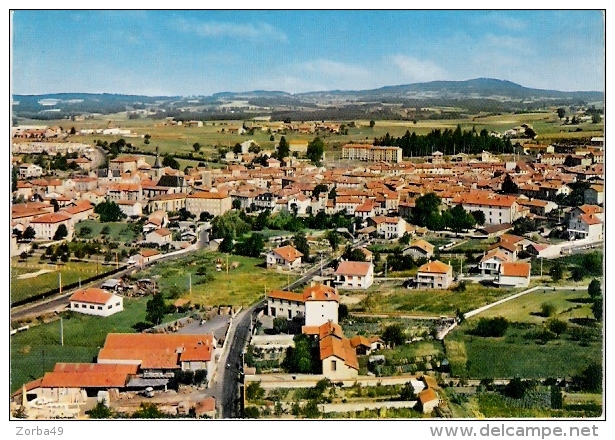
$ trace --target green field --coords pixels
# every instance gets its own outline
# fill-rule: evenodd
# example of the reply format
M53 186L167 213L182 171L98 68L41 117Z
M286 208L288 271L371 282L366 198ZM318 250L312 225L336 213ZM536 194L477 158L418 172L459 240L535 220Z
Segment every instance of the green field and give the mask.
M42 376L44 372L52 370L56 362L91 362L103 345L107 334L113 332L134 333L133 324L145 321L147 298L124 298L124 311L105 318L85 315L69 312L63 313L64 335L64 347L60 343L60 321L57 319L51 322L33 326L27 331L17 333L10 338L11 385L11 393L19 388L21 384ZM166 322L173 320L177 316L169 315L164 318Z
M292 275L272 269L263 268L264 259L259 259L213 252L197 251L185 257L171 261L161 262L141 272L138 277L155 277L158 284L166 293L173 288L179 289L181 297L190 299L193 304L197 303L206 306L226 305L239 306L246 306L261 298L270 290L283 287L296 279L296 275ZM239 263L237 268L226 270L227 257L229 266L236 262ZM216 262L220 258L223 270L216 271ZM191 275L192 281L192 295L189 291L189 279Z
M328 158L337 158L340 146L349 142L370 142L376 137L382 137L387 133L395 137L400 137L408 130L422 136L434 129L455 129L458 124L465 130L475 129L501 132L524 123L531 123L538 134L537 142L547 142L552 139L590 137L603 135L605 125L584 123L578 126L563 126L554 112L547 112L515 114L505 114L483 117L479 115L455 119L418 121L415 125L412 121L377 121L374 127L370 129L368 120L355 120L356 128L349 128L348 135L320 134L329 148ZM266 131L256 130L253 135L228 134L229 127L240 127L244 120L204 121L203 127L194 127L162 125L163 121L150 119L128 119L126 113L122 112L114 115L105 115L85 121L69 123L77 129L106 128L109 121L114 121L118 126L130 129L137 137L125 137L126 141L133 144L138 150L154 152L157 146L162 154L169 152L180 154L194 153L192 145L198 142L203 147L195 156L204 160L216 156L218 146L228 149L239 143L252 139L258 143L262 149L272 149L283 134L274 134L274 141L270 140L270 134ZM69 141L89 143L99 140L111 142L120 137L99 135L70 136ZM312 140L317 134L288 133L284 135L287 140ZM61 121L46 121L46 125L66 125L66 120ZM147 134L152 137L147 145L141 136ZM19 122L24 124L41 122L24 120ZM265 122L259 125L267 127L269 123ZM576 132L577 127L582 128L581 132ZM343 123L345 121L326 121Z
M454 292L450 290L426 290L406 289L394 282L383 282L372 285L366 292L368 296L350 309L370 313L384 313L435 316L445 315L454 316L457 309L465 312L488 304L517 292L520 290L510 290L485 287L479 284L467 284L466 292Z
M85 220L75 224L75 236L82 239L102 238L101 232L105 227L109 227L109 232L106 236L109 240L114 241L128 243L132 242L137 235L135 233L128 223L124 222L113 222L103 223L97 220ZM85 226L91 229L90 233L81 235L81 231Z
M47 291L59 287L59 273L61 273L62 286L72 283L78 282L80 278L83 281L98 274L110 271L115 269L115 265L106 265L100 264L90 261L72 261L65 263L52 264L39 262L32 259L26 262L18 262L15 257L11 262L11 278L10 293L12 301L18 301ZM41 270L50 271L30 278L19 278L20 275L37 272Z
M480 379L485 378L504 378L518 375L525 378L537 378L570 376L576 374L592 361L601 362L603 357L600 338L601 326L593 322L587 301L589 297L586 291L544 291L540 290L488 310L472 318L449 334L445 340L446 352L452 367L452 374ZM538 343L530 335L541 330L546 319L538 315L541 303L552 303L556 308L556 312L550 319L556 318L568 323L568 330L554 340ZM471 330L479 318L503 316L512 323L503 337L479 337L471 334ZM589 342L579 342L572 337L573 332L582 329L593 332L598 338L590 338Z
M474 322L480 318L487 318L499 316L503 316L511 321L516 322L536 324L541 324L547 319L539 315L542 303L547 303L553 305L556 310L556 315L558 319L567 320L574 318L581 318L592 317L591 306L587 292L587 288L579 288L579 290L556 291L545 289L535 291L489 309L469 319L470 323Z

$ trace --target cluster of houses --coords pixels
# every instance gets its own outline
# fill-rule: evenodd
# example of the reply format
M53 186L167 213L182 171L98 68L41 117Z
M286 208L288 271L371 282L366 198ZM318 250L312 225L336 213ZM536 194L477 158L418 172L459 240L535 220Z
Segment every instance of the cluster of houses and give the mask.
M81 407L87 403L88 398L104 399L108 405L109 400L123 392L139 392L145 389L165 389L177 371L206 371L205 379L209 384L216 369L216 363L221 350L212 334L169 334L139 333L133 334L109 333L106 338L104 345L99 351L95 363L57 363L52 372L46 372L43 376L25 384L12 395L12 401L23 407L29 418L73 418L79 415ZM215 409L210 402L195 406L209 416L215 415ZM78 304L81 299L71 299L71 304Z
M27 201L55 201L67 205L79 200L97 204L108 199L118 203L126 215L132 217L155 211L176 212L184 208L198 218L203 212L217 217L231 209L235 200L242 209L280 211L285 210L303 216L323 211L329 214L341 212L363 220L363 230L385 238L396 238L415 231L415 227L404 222L412 212L416 198L432 191L440 197L444 208L461 204L467 211L483 211L487 225L511 223L522 217L544 217L558 211L555 196L571 194L570 182L591 180L591 186L584 194L586 203L598 205L604 202L604 165L599 162L588 165L543 164L542 158L533 163L522 162L443 161L436 151L431 161L424 163L400 162L397 158L375 157L363 165L331 168L319 167L290 157L281 161L272 158L267 166L248 168L242 165L230 165L225 169L191 168L181 171L162 166L159 156L152 165L142 157L131 155L120 156L110 161L107 169L84 171L89 165L82 159L84 169L81 174L62 179L39 178L43 170L35 164L17 164L21 178L14 193L15 198ZM520 190L518 195L499 195L506 174L511 177ZM350 144L343 147L344 151L371 151L381 148L367 145ZM597 156L599 147L587 147L588 156ZM327 191L314 192L318 185L326 185Z
M339 295L336 288L313 282L300 293L284 291L271 291L267 296L267 314L272 317L284 318L290 321L299 320L302 325L301 333L308 336L315 348L314 353L318 355L322 375L331 380L349 380L359 378L359 356L366 356L387 346L378 335L368 337L359 335L347 338L338 322ZM266 359L280 359L289 347L294 347L293 335L254 335L250 343L258 353L274 353ZM430 412L440 403L435 378L424 376L425 383L413 381L413 386L417 394L419 409L426 413Z

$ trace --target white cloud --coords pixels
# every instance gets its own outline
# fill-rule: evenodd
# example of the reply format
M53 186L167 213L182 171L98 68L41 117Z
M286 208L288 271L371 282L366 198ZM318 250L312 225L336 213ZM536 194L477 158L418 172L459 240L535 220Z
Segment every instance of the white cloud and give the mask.
M269 39L281 42L287 41L287 36L268 23L242 23L220 22L213 21L203 22L189 21L182 18L178 18L175 23L178 28L184 32L193 33L201 37L210 37L217 38L221 37L248 40L264 40Z
M400 76L400 80L405 83L412 82L420 82L447 79L448 75L444 69L434 62L427 60L423 60L405 55L398 54L389 57L389 59L399 70Z
M298 69L319 74L325 76L331 76L339 78L359 78L369 76L370 72L366 69L360 66L323 59L319 59L302 63L298 67Z

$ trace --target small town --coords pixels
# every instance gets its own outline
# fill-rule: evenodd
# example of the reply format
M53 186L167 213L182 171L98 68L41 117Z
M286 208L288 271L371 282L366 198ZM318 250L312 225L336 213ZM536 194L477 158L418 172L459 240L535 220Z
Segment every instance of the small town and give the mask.
M11 419L388 419L593 418L603 417L605 190L604 104L596 92L558 92L557 98L536 98L537 90L514 85L534 98L514 102L503 81L480 78L414 91L425 104L408 106L402 97L357 94L354 99L328 94L287 98L260 92L183 97L68 94L13 95L11 136L10 281L10 415ZM448 96L452 87L467 87L489 98Z

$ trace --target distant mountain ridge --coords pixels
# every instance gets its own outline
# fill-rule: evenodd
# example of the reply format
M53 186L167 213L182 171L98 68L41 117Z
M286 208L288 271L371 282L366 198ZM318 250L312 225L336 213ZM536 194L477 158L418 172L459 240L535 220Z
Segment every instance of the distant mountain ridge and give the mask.
M594 91L563 91L528 88L509 81L490 78L477 78L464 81L437 81L389 86L368 90L339 90L304 92L294 94L282 91L257 90L242 92L221 92L210 95L163 96L130 95L107 93L61 93L38 95L13 95L13 114L18 117L51 118L55 114L66 116L85 113L110 113L151 109L170 111L207 112L211 115L232 107L248 109L270 114L278 110L283 111L305 109L312 111L323 107L349 108L363 105L400 104L407 106L445 106L450 104L475 110L490 108L494 111L512 111L556 105L576 105L580 103L604 103L604 92Z

